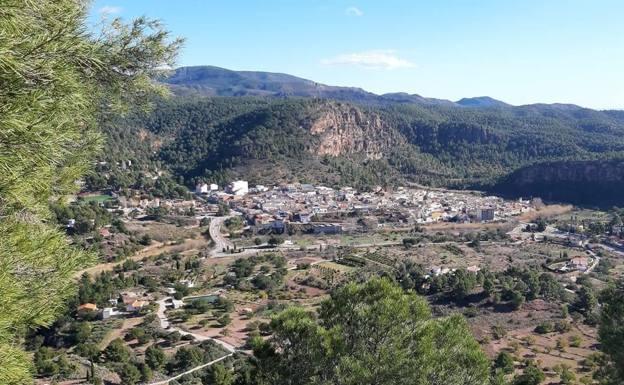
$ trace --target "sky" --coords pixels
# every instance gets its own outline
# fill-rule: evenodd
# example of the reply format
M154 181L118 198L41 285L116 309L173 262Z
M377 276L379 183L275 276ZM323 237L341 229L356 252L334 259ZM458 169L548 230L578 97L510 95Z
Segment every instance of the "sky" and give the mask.
M535 103L571 103L598 109L624 109L624 2L616 0L253 0L95 0L90 21L118 17L129 20L140 15L161 19L173 35L184 37L186 42L178 61L179 66L213 65L235 70L254 70L287 73L331 85L360 87L374 93L402 92L452 100L485 95L516 105Z

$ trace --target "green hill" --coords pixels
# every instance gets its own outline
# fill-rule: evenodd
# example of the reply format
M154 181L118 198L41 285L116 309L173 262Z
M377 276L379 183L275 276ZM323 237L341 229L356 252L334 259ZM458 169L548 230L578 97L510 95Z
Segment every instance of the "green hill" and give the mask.
M200 179L222 182L239 177L248 179L253 183L275 183L295 180L333 185L349 184L361 187L414 182L440 186L488 188L517 169L549 161L613 159L624 157L624 121L621 113L596 111L568 105L548 105L471 107L437 104L395 103L380 105L364 105L314 98L194 97L175 98L160 102L153 114L133 117L110 125L108 132L115 132L108 157L128 147L127 141L135 143L132 147L154 149L138 152L139 162L158 162L190 186Z

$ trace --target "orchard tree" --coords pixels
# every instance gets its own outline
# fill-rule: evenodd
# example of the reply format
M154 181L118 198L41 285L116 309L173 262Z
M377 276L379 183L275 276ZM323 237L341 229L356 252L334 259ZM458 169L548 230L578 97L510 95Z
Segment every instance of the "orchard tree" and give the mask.
M181 41L171 39L158 22L140 18L126 25L117 19L94 34L87 26L88 0L3 0L0 11L0 171L0 310L0 384L31 384L31 362L21 348L23 336L31 329L52 323L69 296L74 294L73 279L75 272L90 261L90 255L69 245L64 235L47 223L52 217L48 208L51 201L60 202L77 188L76 181L84 175L103 141L97 130L97 122L134 106L149 107L150 94L165 94L165 89L150 80L172 65Z
M145 354L145 361L148 366L152 369L158 371L164 367L167 362L167 358L164 352L161 348L156 345L151 345L146 349Z
M258 384L285 384L404 385L468 385L486 384L489 373L489 362L472 335L463 317L457 315L446 318L433 319L426 301L412 292L406 292L399 286L386 279L374 278L363 284L349 284L335 291L329 299L322 303L317 317L302 308L289 308L275 317L271 323L274 334L267 342L257 337L253 342L258 368Z
M601 349L609 359L600 371L606 379L604 383L617 384L624 382L624 281L620 280L615 284L610 286L602 292L600 298L602 303L599 330L599 338Z

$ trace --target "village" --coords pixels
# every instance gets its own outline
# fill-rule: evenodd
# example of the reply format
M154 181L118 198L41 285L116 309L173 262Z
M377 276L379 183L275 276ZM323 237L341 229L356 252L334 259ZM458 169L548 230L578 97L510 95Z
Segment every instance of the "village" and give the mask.
M254 224L259 225L287 219L301 223L310 223L314 216L319 216L355 212L366 214L385 212L398 214L398 223L409 225L432 223L442 221L466 223L502 220L524 213L532 209L531 201L521 200L513 202L496 197L445 190L440 191L400 187L393 191L385 191L380 187L375 188L370 192L360 192L348 186L336 189L308 184L287 184L270 187L259 185L250 188L247 181L234 181L221 192L216 184L197 184L195 193L213 202L224 202L247 217Z
M112 219L109 225L91 219L93 231L82 235L74 234L82 219L69 218L63 223L76 240L100 246L103 262L80 272L81 295L72 312L73 320L66 327L69 331L87 322L99 337L88 338L106 353L107 346L122 345L139 358L157 346L173 365L155 370L147 384L157 384L192 373L206 363L184 364L175 358L190 349L201 348L210 360L251 354L251 340L269 336L271 315L289 305L315 309L336 286L380 274L395 276L398 282L412 282L410 288L427 297L437 314L464 313L484 350L492 357L515 349L555 365L565 364L583 373L584 359L573 359L565 352L552 353L555 344L536 331L541 325L560 322L561 302L570 310L574 324L558 339L585 336L575 353L582 357L592 356L595 331L579 320L591 318L591 310L579 307L574 300L580 287L604 287L607 277L620 271L612 268L621 251L606 249L621 239L606 233L594 238L580 227L590 228L589 219L571 230L578 211L569 206L545 205L538 199L507 200L474 192L402 187L388 191L378 188L363 193L350 187L334 188L299 183L250 187L247 181L234 181L222 189L215 184L201 183L186 198L170 199L154 197L144 192L83 194L75 203L108 213ZM531 277L547 276L557 293L554 297L539 297L528 290ZM112 383L120 383L116 363L103 359L95 368ZM516 347L515 339L537 338L536 346ZM559 374L545 365L546 374L555 379ZM596 217L596 213L579 211L583 215ZM127 253L120 254L119 242Z

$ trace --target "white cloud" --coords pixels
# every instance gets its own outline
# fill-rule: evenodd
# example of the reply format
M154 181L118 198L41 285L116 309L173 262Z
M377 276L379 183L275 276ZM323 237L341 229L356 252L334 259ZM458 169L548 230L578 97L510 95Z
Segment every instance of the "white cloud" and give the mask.
M122 12L122 8L117 6L113 6L107 5L108 6L104 6L99 9L98 12L103 15L109 15L118 14Z
M353 66L357 66L372 69L383 69L390 70L404 68L411 68L416 66L409 61L401 58L397 56L395 50L370 50L361 52L342 54L332 58L321 60L321 64L332 66L342 65Z
M345 11L346 15L351 16L355 16L360 17L364 15L364 12L360 9L354 6L350 6L352 7L348 7Z

